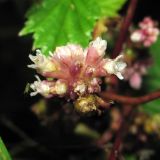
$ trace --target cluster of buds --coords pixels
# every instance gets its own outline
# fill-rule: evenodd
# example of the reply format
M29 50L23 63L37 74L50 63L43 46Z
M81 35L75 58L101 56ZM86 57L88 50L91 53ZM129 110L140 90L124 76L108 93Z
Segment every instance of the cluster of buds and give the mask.
M160 114L156 114L154 115L153 115L147 119L144 123L144 130L149 134L153 134L154 133L158 135L160 139Z
M131 41L136 43L140 43L144 45L145 47L149 47L150 46L155 42L156 42L157 38L159 34L159 30L156 26L156 23L149 17L145 17L142 22L139 23L139 29L138 29L134 31L133 32L131 35Z
M132 124L129 129L131 134L140 134L139 138L142 140L146 141L147 139L147 135L151 135L158 136L159 139L160 137L160 114L156 113L158 114L149 115L145 113L141 112L138 112Z
M88 48L84 49L81 46L73 44L69 44L65 46L57 47L54 53L52 53L47 57L42 54L40 50L36 50L36 56L29 55L30 59L35 63L27 66L31 68L36 69L39 74L40 74L47 79L41 81L37 75L37 81L30 85L30 86L33 91L30 96L33 96L39 93L40 94L48 98L55 96L65 97L73 100L77 99L76 106L80 106L88 104L92 110L95 110L95 104L84 102L86 100L90 101L94 99L91 95L100 92L101 88L100 86L101 82L101 77L111 76L109 75L114 74L120 79L123 79L122 73L127 64L123 60L123 55L119 56L115 59L104 58L105 52L107 46L107 42L98 37L98 38L90 43ZM83 110L88 110L86 109L80 109ZM94 107L91 107L92 104Z
M144 64L139 63L141 62L137 62L135 63L131 66L126 68L124 73L123 75L125 80L127 80L132 88L137 90L141 88L142 82L142 77L147 74L147 66Z

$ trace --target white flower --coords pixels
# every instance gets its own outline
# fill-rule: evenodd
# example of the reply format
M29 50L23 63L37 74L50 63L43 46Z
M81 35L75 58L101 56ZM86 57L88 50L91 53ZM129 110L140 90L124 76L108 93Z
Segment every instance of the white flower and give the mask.
M54 88L55 89L55 93L59 95L62 95L66 93L67 91L67 87L65 83L58 81L57 81Z
M51 72L56 70L56 68L54 64L51 60L50 57L47 57L42 54L40 50L36 50L36 56L34 56L30 54L29 57L31 60L32 61L35 63L27 66L30 68L36 69L43 73L47 72Z
M97 50L98 54L103 57L105 53L105 51L107 47L107 43L104 39L103 41L100 37L97 37L94 41L90 42L90 44L89 45L93 47Z
M70 49L66 46L61 46L63 47L57 47L55 53L55 54L59 59L67 57L71 57L72 54Z
M137 42L141 42L142 40L142 33L138 31L136 31L132 33L130 39L132 40L130 41Z
M76 56L79 56L83 55L83 50L79 45L71 44L67 44L69 45L58 47L57 46L55 53L54 54L57 58L58 56L58 59L72 58Z
M75 86L74 91L76 93L84 94L86 90L86 85L83 83L79 83Z
M107 59L107 60L104 66L103 65L104 69L108 72L107 73L111 74L115 74L119 79L123 79L122 73L124 69L126 66L126 64L123 60L123 55L119 55L119 56L112 60L113 59Z
M46 97L48 97L50 92L50 88L49 84L45 81L41 81L39 77L38 76L34 76L37 78L37 81L33 81L35 82L31 84L30 87L30 88L34 91L29 94L32 96L34 96L38 94L38 93Z

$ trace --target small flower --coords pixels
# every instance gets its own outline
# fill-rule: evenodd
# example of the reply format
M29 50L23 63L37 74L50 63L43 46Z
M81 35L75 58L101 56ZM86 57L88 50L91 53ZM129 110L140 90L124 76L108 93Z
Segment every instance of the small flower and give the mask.
M103 41L100 37L97 38L95 38L97 39L89 43L91 44L88 44L92 47L93 47L97 50L99 55L102 56L106 55L105 54L105 51L107 47L107 43L104 39Z
M38 93L44 96L45 97L50 97L51 96L50 91L51 87L50 89L50 83L46 81L41 81L39 77L38 76L34 76L37 78L37 81L33 81L35 82L31 84L30 87L30 88L34 91L29 94L32 96L34 96L38 94Z
M60 81L58 81L55 83L55 87L54 87L55 89L55 93L58 95L62 95L66 94L67 90L67 88L66 84Z
M113 59L107 59L106 64L105 62L104 68L107 72L109 74L115 74L119 79L123 79L122 73L126 66L127 66L125 62L123 60L123 55L119 55L117 58Z
M141 32L141 31L138 30L134 32L131 34L131 40L134 42L141 42L143 38L141 37L143 36Z
M57 69L56 68L55 64L51 61L50 57L47 57L42 54L40 50L36 50L36 56L34 56L30 54L29 57L29 58L35 63L27 66L30 68L36 69L41 73L49 72L53 72Z
M86 84L82 83L84 82L79 82L75 85L74 90L74 92L78 94L82 95L86 93Z
M101 91L100 84L101 84L101 80L98 78L93 78L88 85L88 92L91 93L97 93Z
M140 74L137 72L135 72L130 79L130 81L129 82L131 87L137 90L141 88L142 82L142 78L141 74Z
M70 63L73 60L79 60L77 59L81 60L84 59L84 55L83 50L79 45L69 44L65 46L57 47L53 55L53 58L61 61L66 64Z
M59 96L66 94L67 90L67 87L65 83L60 81L61 80L53 81L46 81L48 80L41 81L39 77L37 76L36 75L37 80L38 81L36 81L30 85L30 88L34 91L29 94L32 96L34 96L39 93L40 94L45 97L49 97L48 98L53 96L56 95L61 95Z
M158 37L160 31L159 30L156 26L156 23L149 17L145 17L143 21L139 23L139 28L141 28L134 31L132 32L134 33L132 33L130 38L132 42L138 43L142 43L145 47L149 47L150 46L155 42L157 41L157 37Z
M147 67L149 67L145 64L141 64L140 62L137 62L135 63L131 66L127 67L124 73L123 72L124 79L128 81L131 87L136 90L140 89L142 85L142 76L146 75L147 73Z
M139 23L139 27L142 29L153 28L155 26L155 22L149 17L146 17L143 19L144 20Z

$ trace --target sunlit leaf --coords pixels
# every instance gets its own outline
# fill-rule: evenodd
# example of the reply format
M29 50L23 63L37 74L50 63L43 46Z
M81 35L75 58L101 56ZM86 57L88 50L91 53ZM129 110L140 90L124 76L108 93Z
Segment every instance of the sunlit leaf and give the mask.
M92 34L96 21L100 18L104 16L112 17L116 15L118 10L120 9L126 0L98 0L100 1L94 0L43 0L42 2L37 4L33 5L26 15L27 19L25 26L20 33L20 35L26 35L32 32L34 41L33 48L41 48L44 54L48 55L48 51L53 51L55 48L57 46L66 44L67 42L71 42L80 44L86 46L91 39L92 38Z

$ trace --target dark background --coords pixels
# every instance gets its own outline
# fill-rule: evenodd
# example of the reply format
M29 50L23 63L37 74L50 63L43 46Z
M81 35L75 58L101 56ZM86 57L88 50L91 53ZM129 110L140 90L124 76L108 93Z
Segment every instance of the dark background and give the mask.
M26 65L30 63L28 55L31 52L32 40L31 36L23 37L19 37L18 33L24 25L25 17L25 13L33 1L29 0L0 0L0 76L0 135L15 158L13 159L45 159L43 158L52 159L61 159L64 157L73 160L75 155L68 156L69 151L73 150L72 148L67 149L62 147L63 148L50 148L50 146L54 147L58 144L70 143L72 140L72 136L68 132L68 136L63 124L60 124L64 121L59 121L48 129L40 125L39 121L36 117L30 110L30 106L37 101L41 97L37 97L31 98L23 94L27 82L33 82L34 78L33 76L34 74L33 70L28 69ZM139 0L139 1L134 20L136 22L140 20L145 16L150 16L154 19L160 21L160 9L159 5L158 0ZM87 157L91 154L94 158L98 157L98 153L93 148L90 152L83 147L83 149L74 147L74 152L82 156L83 154L83 159L88 159ZM21 151L21 147L17 147L17 145L23 146L23 140L27 138L28 143L33 143L33 147L29 147L26 149ZM49 148L46 149L42 147L37 149L35 140L43 144ZM122 11L122 15L123 14L127 4ZM92 118L92 124L94 121Z

